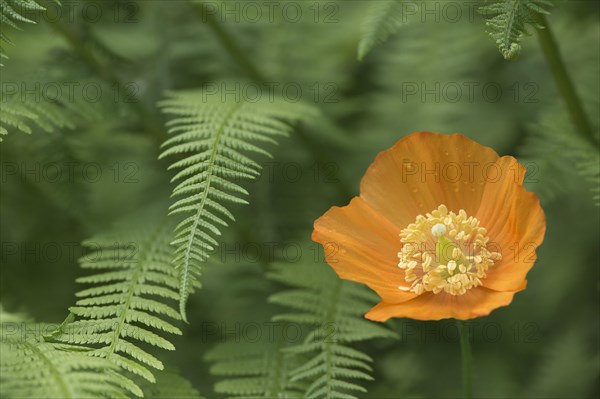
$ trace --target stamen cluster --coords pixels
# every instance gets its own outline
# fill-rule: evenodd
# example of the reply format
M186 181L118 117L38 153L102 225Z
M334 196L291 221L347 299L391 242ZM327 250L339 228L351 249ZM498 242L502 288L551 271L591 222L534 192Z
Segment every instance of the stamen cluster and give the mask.
M463 295L470 289L482 284L481 279L485 278L487 270L502 258L501 253L488 250L489 239L486 228L480 227L478 218L469 215L462 209L457 213L449 212L446 206L442 204L430 213L417 216L416 221L403 229L400 235L403 245L401 250L398 254L399 260L398 266L405 271L405 280L411 286L401 285L399 289L420 294L430 291L436 294L443 292L453 295Z

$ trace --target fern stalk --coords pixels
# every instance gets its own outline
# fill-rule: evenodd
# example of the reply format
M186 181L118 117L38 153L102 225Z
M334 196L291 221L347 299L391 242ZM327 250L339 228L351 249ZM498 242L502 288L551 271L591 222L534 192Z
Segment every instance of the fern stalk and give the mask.
M170 263L170 232L173 227L168 224L157 227L144 225L137 232L133 231L122 237L121 233L96 237L83 244L95 250L89 258L82 258L81 263L82 268L96 270L95 274L80 278L76 281L94 286L78 293L76 306L69 308L71 314L56 331L47 336L45 340L62 342L78 347L96 357L103 358L121 369L143 378L150 382L155 382L155 377L147 367L163 370L163 363L140 346L147 345L173 351L174 345L163 337L162 333L181 335L181 331L169 321L164 320L165 316L178 321L180 315L169 305L163 303L162 299L178 300L176 277ZM109 376L123 388L137 396L143 396L140 387L128 376L112 371ZM130 249L132 243L137 243L134 253L123 256L122 252Z
M239 109L241 104L237 104L231 108L224 118L218 129L213 142L207 169L206 187L202 194L191 230L185 252L184 256L184 260L181 273L179 309L184 322L188 322L185 310L186 302L189 295L189 290L190 284L189 277L191 273L191 259L193 247L193 242L196 236L196 232L202 219L211 187L211 181L214 174L213 172L216 162L216 158L221 140L226 127L234 113Z
M569 75L554 36L548 23L544 15L539 15L540 22L544 29L537 29L539 42L550 68L558 89L566 104L573 122L577 129L584 139L592 143L593 145L598 146L598 142L573 83Z

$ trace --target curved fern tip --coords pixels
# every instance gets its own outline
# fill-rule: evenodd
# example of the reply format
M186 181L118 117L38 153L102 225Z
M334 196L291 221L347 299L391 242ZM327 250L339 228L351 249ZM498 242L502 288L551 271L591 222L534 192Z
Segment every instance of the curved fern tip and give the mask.
M186 306L186 301L182 300L180 302L180 315L183 322L189 325L190 324L187 318L185 306Z

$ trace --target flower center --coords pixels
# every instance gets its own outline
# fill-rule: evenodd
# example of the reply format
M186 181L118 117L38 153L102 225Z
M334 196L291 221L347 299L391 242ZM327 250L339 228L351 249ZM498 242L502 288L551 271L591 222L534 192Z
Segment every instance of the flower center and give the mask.
M405 271L405 281L411 283L411 287L399 286L401 290L414 292L419 295L427 291L437 294L443 291L452 295L463 295L470 289L482 284L481 279L485 278L487 269L503 258L500 253L490 251L487 247L489 241L486 228L480 227L478 218L467 215L465 211L461 209L458 213L449 212L446 206L442 204L430 213L417 216L416 221L403 229L400 235L403 245L401 250L398 254L399 262L398 266Z

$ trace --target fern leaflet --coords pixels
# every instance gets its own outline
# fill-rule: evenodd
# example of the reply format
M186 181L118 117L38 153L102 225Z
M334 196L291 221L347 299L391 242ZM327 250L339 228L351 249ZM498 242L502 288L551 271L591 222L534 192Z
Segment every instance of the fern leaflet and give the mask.
M403 22L403 8L401 0L385 0L381 1L375 1L370 4L370 8L362 27L362 36L359 43L358 50L358 59L363 60L369 52L370 52L378 45L382 44L402 26Z
M550 14L547 10L551 5L550 0L496 0L491 4L485 5L480 7L478 11L486 17L486 24L489 29L489 34L496 44L505 59L513 59L517 57L521 49L520 43L525 36L529 35L527 25L542 29L543 27L539 24L538 19L540 14Z
M91 120L99 118L98 111L85 101L52 101L45 98L41 90L37 90L31 97L27 97L23 92L12 93L0 92L0 142L4 141L2 136L6 136L11 128L30 135L35 127L47 132L51 133L59 129L74 129L80 120Z
M24 16L25 12L40 11L46 10L37 1L31 0L0 0L0 21L4 27L8 26L15 29L20 30L19 23L29 23L34 24L36 22ZM13 44L6 34L5 35L3 28L0 32L0 58L8 59L1 44ZM0 66L4 66L1 63Z
M225 378L215 385L215 392L230 395L236 398L300 398L304 387L304 383L291 381L289 373L294 368L298 366L298 361L295 357L285 353L281 349L283 344L276 342L263 342L259 343L239 342L226 342L217 346L205 355L205 360L214 362L210 370L211 374Z
M292 346L284 351L300 356L309 356L309 360L291 372L292 381L306 381L310 384L304 395L308 398L353 398L355 392L366 392L365 388L358 384L355 380L372 380L370 364L372 360L369 356L353 348L348 344L375 338L392 338L397 336L385 327L364 319L363 315L377 299L374 294L361 285L341 280L324 264L319 262L310 262L306 261L292 266L288 264L276 264L269 276L274 280L288 285L292 288L269 297L270 301L288 307L292 312L277 315L274 320L306 325L312 328L302 344Z
M0 397L5 398L40 398L57 399L104 398L108 396L115 398L127 398L110 371L114 372L117 367L105 359L88 356L77 347L61 344L53 344L44 342L32 332L35 326L25 322L24 318L4 312L0 308L2 335L0 342Z
M170 206L170 214L183 214L188 215L176 228L176 237L172 243L176 249L175 264L179 271L180 313L186 322L185 305L190 294L190 288L196 283L201 271L201 266L218 243L215 238L221 234L220 230L234 220L234 216L224 204L247 204L246 200L241 198L249 193L238 184L239 180L255 179L260 173L261 166L248 156L257 154L271 157L270 153L261 146L278 143L274 138L287 136L291 132L293 122L313 116L312 108L262 94L257 101L237 100L232 98L231 93L201 91L173 92L160 105L165 113L175 115L174 119L168 122L169 133L175 135L162 144L166 149L159 158L181 154L186 156L172 164L168 169L180 169L171 181L183 180L173 189L173 197L184 197Z
M99 236L84 243L92 252L82 259L81 266L86 269L101 270L100 273L77 279L81 283L95 285L78 293L79 300L70 308L71 316L51 337L55 340L72 344L91 346L93 356L105 358L122 369L154 383L155 378L148 368L163 370L163 362L141 348L140 343L168 350L174 350L174 345L157 332L181 335L181 331L170 322L164 320L165 316L176 320L180 319L178 312L162 300L178 300L178 281L171 264L170 225L157 228L147 228L126 236L113 235ZM142 395L140 388L127 377L120 376L121 385L138 396Z
M576 128L562 109L555 106L543 114L541 119L536 125L532 126L524 146L521 151L525 158L533 162L536 168L535 172L539 172L539 178L535 177L526 181L529 187L533 188L544 200L550 200L564 192L565 183L571 179L573 169L580 176L591 184L592 199L596 205L600 207L600 154L597 147L573 133ZM594 126L595 131L598 132L598 127Z

